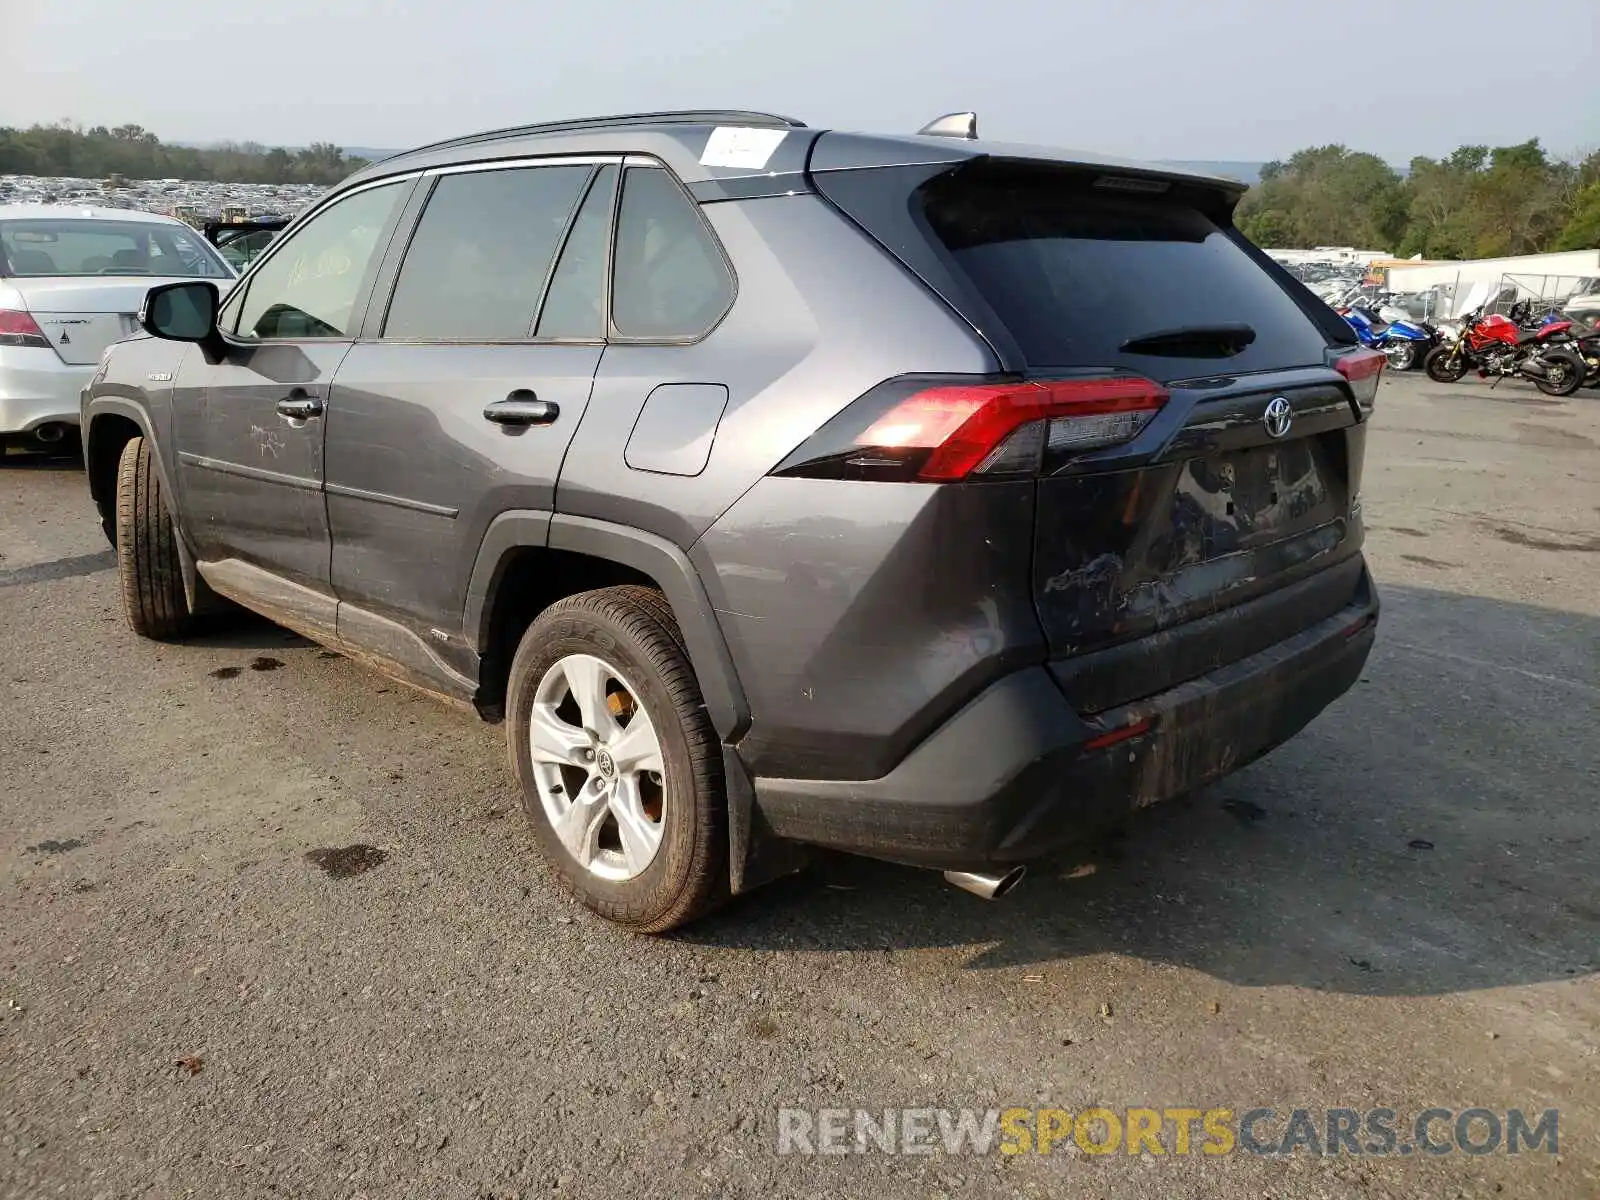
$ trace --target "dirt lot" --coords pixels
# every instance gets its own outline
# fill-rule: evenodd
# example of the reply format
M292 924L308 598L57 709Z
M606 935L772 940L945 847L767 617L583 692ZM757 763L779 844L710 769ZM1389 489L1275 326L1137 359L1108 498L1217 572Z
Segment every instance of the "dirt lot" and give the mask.
M1378 645L1362 683L1295 741L1226 782L1037 871L1010 899L988 905L914 871L832 856L677 938L650 941L619 934L562 899L537 861L504 765L503 735L264 623L246 621L178 647L138 641L121 624L111 563L77 471L36 465L0 469L0 1197L857 1196L1596 1197L1600 1178L1600 394L1553 402L1517 385L1441 387L1413 377L1384 384L1365 477L1370 556L1386 604ZM1278 1137L1292 1108L1395 1108L1402 1130L1425 1107L1559 1110L1559 1155L1268 1156L988 1155L778 1157L777 1107L1089 1107L1276 1108ZM352 862L307 854L356 843L383 852Z

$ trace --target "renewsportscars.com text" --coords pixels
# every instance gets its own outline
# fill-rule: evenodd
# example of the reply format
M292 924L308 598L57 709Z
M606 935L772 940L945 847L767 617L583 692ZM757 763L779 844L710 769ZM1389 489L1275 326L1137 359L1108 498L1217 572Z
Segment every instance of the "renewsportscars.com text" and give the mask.
M1243 1153L1261 1156L1409 1156L1413 1155L1558 1153L1559 1110L1429 1108L1407 1118L1391 1108L1358 1109L1137 1107L1115 1110L1108 1108L1015 1107L1003 1109L897 1108L782 1108L777 1111L776 1148L779 1155L930 1155L1048 1154L1072 1147L1088 1155L1222 1156Z

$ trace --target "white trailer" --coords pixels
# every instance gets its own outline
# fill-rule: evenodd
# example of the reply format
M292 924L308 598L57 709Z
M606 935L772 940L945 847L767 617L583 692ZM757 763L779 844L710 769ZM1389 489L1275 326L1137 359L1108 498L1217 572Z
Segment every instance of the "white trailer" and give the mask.
M1593 290L1588 281L1600 278L1600 249L1453 262L1436 262L1411 266L1391 266L1387 272L1387 289L1395 294L1433 293L1438 299L1432 310L1442 316L1456 316L1481 304L1527 300L1559 307L1571 296Z

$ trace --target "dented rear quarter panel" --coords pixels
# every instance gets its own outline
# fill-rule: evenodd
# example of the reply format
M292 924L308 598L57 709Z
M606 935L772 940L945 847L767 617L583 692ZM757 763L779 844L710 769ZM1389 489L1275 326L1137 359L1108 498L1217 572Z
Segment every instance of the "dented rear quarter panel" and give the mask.
M1030 588L1029 569L1034 512L1034 486L1030 481L959 485L898 484L777 477L763 479L702 539L693 556L703 575L750 702L751 726L739 749L757 775L865 780L885 774L923 736L998 676L1045 655Z

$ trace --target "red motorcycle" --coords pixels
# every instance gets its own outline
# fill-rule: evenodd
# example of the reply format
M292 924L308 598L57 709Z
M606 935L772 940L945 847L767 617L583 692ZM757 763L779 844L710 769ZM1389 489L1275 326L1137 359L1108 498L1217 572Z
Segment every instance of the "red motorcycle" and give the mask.
M1567 345L1571 322L1555 322L1527 332L1515 322L1496 313L1485 316L1480 308L1463 319L1460 336L1453 342L1434 349L1423 364L1430 378L1441 383L1457 382L1471 369L1476 369L1480 377L1518 377L1530 380L1542 393L1560 396L1571 395L1584 381L1587 363Z

